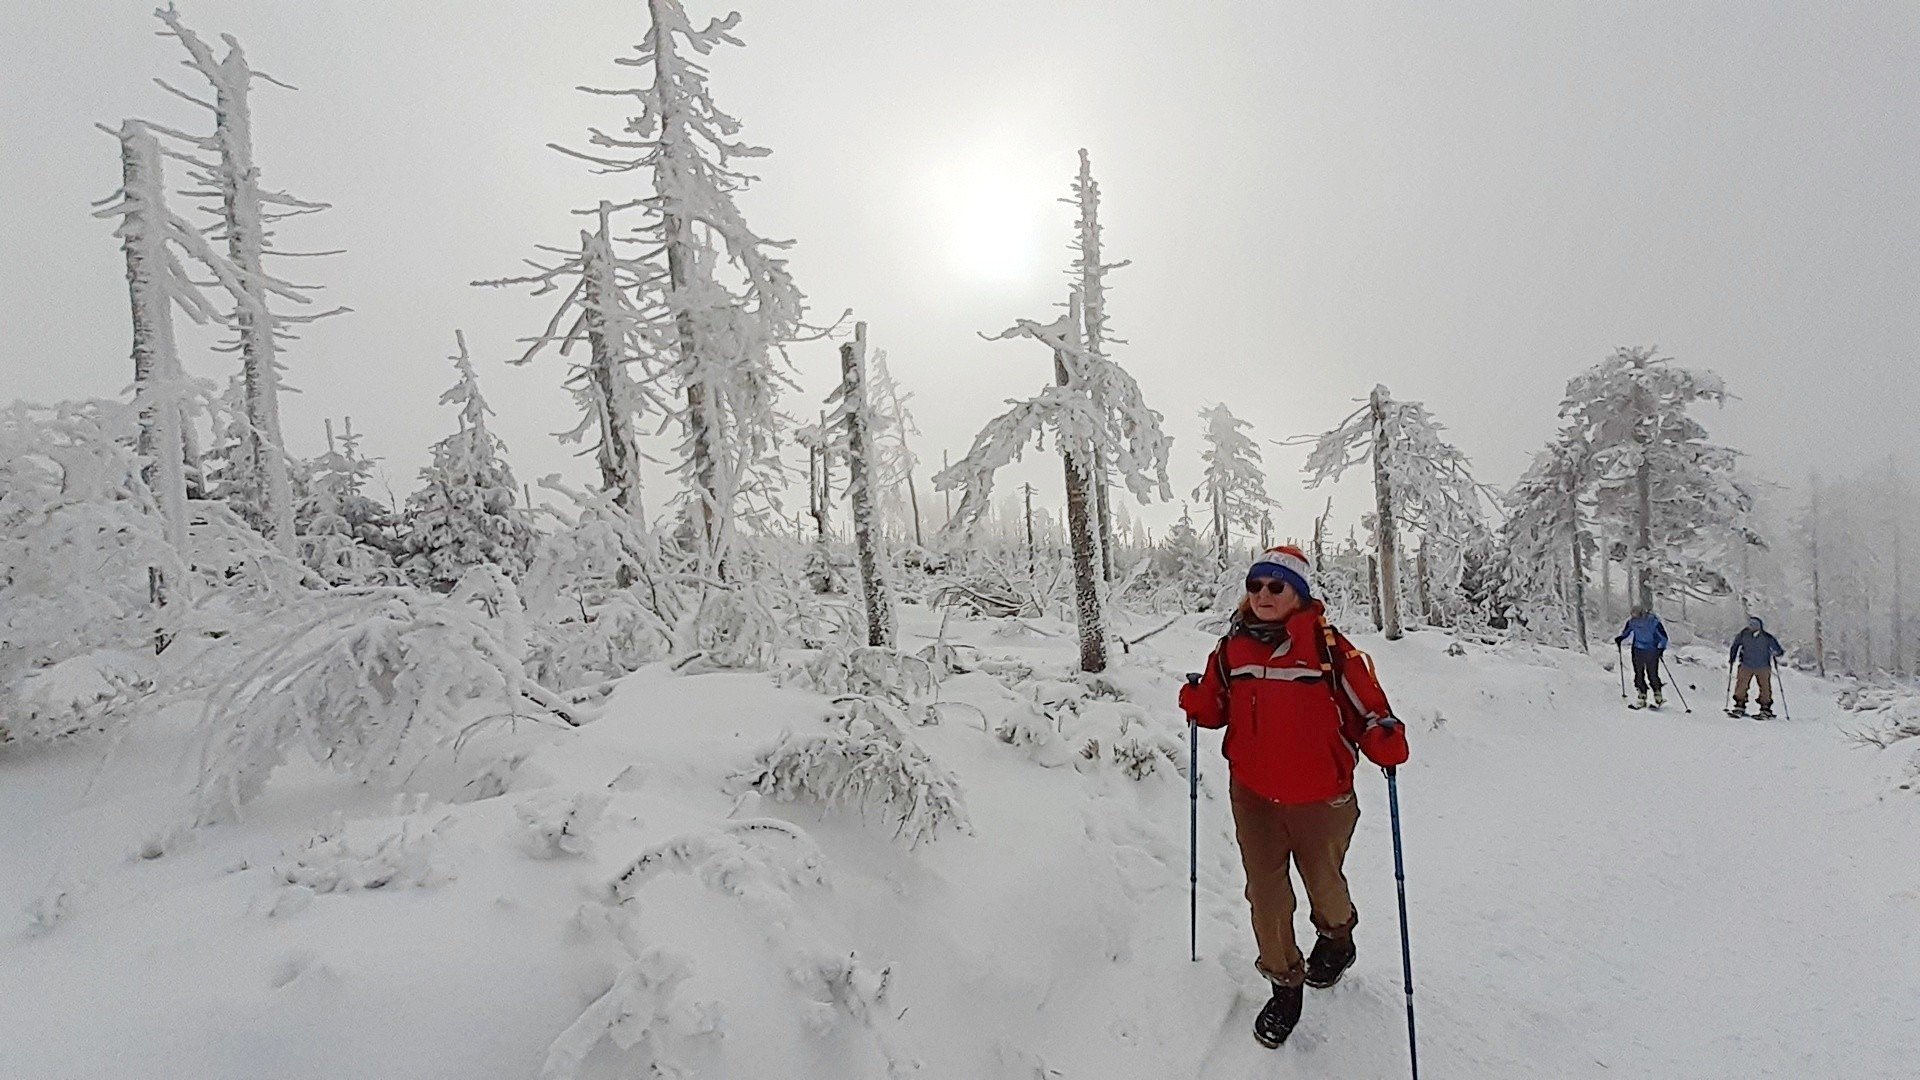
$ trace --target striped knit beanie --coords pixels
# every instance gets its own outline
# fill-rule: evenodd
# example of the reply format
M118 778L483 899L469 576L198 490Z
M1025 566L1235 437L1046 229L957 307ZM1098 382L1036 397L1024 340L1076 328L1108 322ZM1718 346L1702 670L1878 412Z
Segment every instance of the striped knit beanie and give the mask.
M1313 596L1310 581L1310 566L1303 552L1297 546L1283 545L1268 549L1255 560L1247 574L1248 581L1264 578L1277 578L1291 584L1304 600L1311 600Z

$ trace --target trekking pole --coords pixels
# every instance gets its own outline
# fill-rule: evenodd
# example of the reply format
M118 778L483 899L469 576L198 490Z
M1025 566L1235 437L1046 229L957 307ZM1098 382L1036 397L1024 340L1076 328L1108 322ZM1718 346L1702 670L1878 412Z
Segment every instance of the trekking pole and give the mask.
M1388 766L1383 770L1388 783L1396 882L1398 900L1411 1072L1413 1080L1418 1080L1417 1043L1415 1024L1414 989L1411 961L1399 808L1396 769Z
M1735 667L1735 661L1730 659L1727 678L1727 687L1723 697L1723 711L1732 712L1732 691Z
M1190 960L1197 963L1197 828L1199 783L1197 726L1192 717L1188 717L1190 737L1189 777L1190 783ZM1189 673L1186 677L1189 686L1196 686L1202 681L1199 673Z
M1620 641L1616 639L1617 661L1617 669L1619 673L1621 684L1621 696L1623 700L1627 699L1624 647Z
M1680 684L1673 674L1671 667L1665 660L1663 653L1660 660L1661 667L1666 671L1669 684L1672 685L1683 706L1684 711L1689 714L1692 710L1680 688Z
M1779 695L1782 709L1782 720L1791 720L1790 709L1787 701L1782 670L1778 663L1778 657L1772 659L1775 687Z

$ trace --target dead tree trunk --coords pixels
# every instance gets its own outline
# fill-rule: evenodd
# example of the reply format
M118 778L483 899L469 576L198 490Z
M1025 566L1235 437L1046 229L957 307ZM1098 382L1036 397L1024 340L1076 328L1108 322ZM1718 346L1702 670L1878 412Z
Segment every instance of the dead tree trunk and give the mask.
M159 505L166 539L177 553L186 548L187 502L183 415L179 395L182 375L172 317L172 297L166 282L170 264L166 244L161 148L147 126L128 120L118 132L122 147L124 216L121 232L130 300L135 395L139 408L138 452L143 459L142 476ZM169 603L167 580L161 567L149 567L150 599L157 608ZM155 651L165 647L165 638L158 638Z
M1068 525L1073 558L1077 615L1082 670L1090 673L1104 671L1107 665L1107 649L1100 591L1099 557L1089 489L1091 485L1089 451L1083 440L1062 434L1058 441L1064 468ZM1061 386L1069 385L1070 379L1065 355L1055 351L1056 383ZM1070 306L1077 309L1080 302L1077 289L1070 300Z
M1370 397L1373 427L1372 459L1376 500L1376 518L1375 525L1379 580L1377 609L1384 634L1388 640L1396 640L1403 636L1398 601L1398 558L1391 485L1385 464L1389 450L1386 411L1387 401L1385 387L1376 385Z
M1024 513L1028 560L1028 573L1030 581L1037 579L1037 547L1035 537L1032 500L1034 490L1032 484L1023 484L1024 502Z
M582 275L583 303L590 359L586 376L591 383L600 431L600 445L595 453L604 489L614 493L616 503L631 514L642 516L639 445L629 408L620 389L625 357L621 355L622 346L608 326L607 313L618 290L614 272L609 218L610 206L604 200L600 203L598 233L581 232L582 251L586 254Z
M840 346L843 379L841 408L845 419L850 479L849 493L870 647L893 648L895 639L891 600L881 568L871 484L869 413L865 375L866 323L857 322L853 341Z
M1372 618L1376 631L1384 628L1384 619L1378 558L1371 555L1368 559L1368 580Z

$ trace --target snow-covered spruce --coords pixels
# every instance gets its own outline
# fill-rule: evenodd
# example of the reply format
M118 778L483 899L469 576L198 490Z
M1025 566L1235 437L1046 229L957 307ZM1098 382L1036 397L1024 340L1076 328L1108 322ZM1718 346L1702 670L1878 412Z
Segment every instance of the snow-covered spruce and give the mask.
M1535 457L1529 469L1505 496L1507 516L1500 528L1506 591L1520 607L1521 617L1536 635L1575 641L1587 649L1586 581L1598 547L1585 523L1589 512L1587 490L1592 468L1591 447L1576 429L1567 429ZM1546 633L1549 628L1565 628L1567 635Z
M1252 425L1235 417L1224 403L1200 411L1200 417L1206 425L1202 457L1205 467L1202 481L1191 496L1209 507L1213 552L1221 574L1245 561L1233 549L1231 538L1236 528L1249 535L1256 535L1274 502L1267 493L1265 476L1257 443L1244 432Z
M463 335L456 330L458 381L440 397L440 404L459 406L458 430L433 445L431 463L421 470L422 486L408 497L402 539L402 566L414 582L441 592L450 589L473 566L491 563L516 579L526 570L535 536L525 510L518 505L519 492L501 440L488 429L486 417L492 412L481 393Z
M357 585L387 583L397 579L392 557L397 544L391 511L368 496L365 489L374 472L374 461L359 453L360 438L348 416L337 439L331 420L325 422L327 452L307 464L305 494L296 510L298 549L303 562L331 585Z

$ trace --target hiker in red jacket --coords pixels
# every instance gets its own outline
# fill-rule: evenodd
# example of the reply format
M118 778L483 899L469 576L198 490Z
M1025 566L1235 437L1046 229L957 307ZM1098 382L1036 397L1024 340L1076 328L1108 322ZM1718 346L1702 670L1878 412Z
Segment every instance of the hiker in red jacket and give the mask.
M1312 597L1309 563L1297 547L1283 546L1264 552L1248 571L1246 591L1200 682L1181 688L1180 705L1194 723L1211 728L1226 727L1224 750L1231 772L1231 801L1259 953L1257 968L1273 984L1273 996L1255 1021L1255 1036L1264 1046L1278 1047L1297 1025L1303 1002L1302 985L1331 987L1356 958L1353 932L1358 920L1342 867L1359 815L1352 779L1357 749L1378 765L1392 768L1408 759L1404 727L1393 715L1368 659L1327 623L1321 603ZM1296 941L1290 864L1298 869L1318 936L1310 955L1303 957Z

